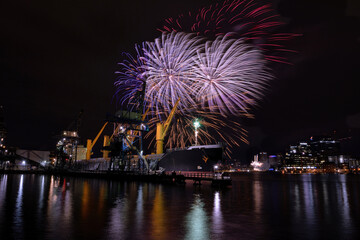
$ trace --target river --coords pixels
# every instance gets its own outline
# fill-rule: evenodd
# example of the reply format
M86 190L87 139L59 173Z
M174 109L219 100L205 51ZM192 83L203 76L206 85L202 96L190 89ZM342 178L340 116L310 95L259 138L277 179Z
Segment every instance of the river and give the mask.
M101 179L80 178L25 174L0 174L0 239L155 239L159 240L192 239L197 240L208 239L358 239L360 231L360 175L337 175L333 174L323 175L285 175L265 173L240 173L232 176L233 184L231 188L221 190L213 188L206 182L201 186L194 186L190 180L183 186L149 183L113 181Z

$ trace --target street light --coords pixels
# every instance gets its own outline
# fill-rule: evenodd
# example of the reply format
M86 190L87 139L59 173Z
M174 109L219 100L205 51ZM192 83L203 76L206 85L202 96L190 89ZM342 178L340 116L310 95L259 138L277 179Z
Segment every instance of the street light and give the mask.
M197 139L198 135L198 130L197 130L200 126L200 121L199 123L198 119L195 119L194 123L195 131L195 145L198 145Z

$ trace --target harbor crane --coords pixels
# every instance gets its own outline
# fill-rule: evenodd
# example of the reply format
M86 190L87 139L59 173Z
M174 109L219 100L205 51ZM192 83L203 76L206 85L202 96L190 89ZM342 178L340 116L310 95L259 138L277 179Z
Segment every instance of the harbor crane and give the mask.
M180 101L180 97L175 104L166 121L164 122L166 123L157 123L156 136L156 154L163 154L164 152L164 139L167 133L170 124L175 112Z
M87 139L86 156L86 160L89 160L91 157L92 152L91 154L91 152L93 147L104 130L108 123L109 122L105 122L105 123L97 135L94 140L88 139ZM104 136L105 139L109 137L108 136Z

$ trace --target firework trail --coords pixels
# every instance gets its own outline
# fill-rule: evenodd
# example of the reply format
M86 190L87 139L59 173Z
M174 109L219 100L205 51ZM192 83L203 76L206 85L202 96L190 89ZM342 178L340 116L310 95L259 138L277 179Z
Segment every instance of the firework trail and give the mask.
M189 12L186 14L181 14L176 18L167 18L162 28L157 30L164 32L190 32L195 33L200 36L205 36L214 40L217 36L221 36L231 32L234 38L242 38L248 43L254 44L262 50L266 52L266 59L271 61L287 63L286 58L279 56L284 52L295 52L284 47L281 42L289 40L298 35L287 33L274 33L274 30L284 25L281 21L279 15L275 13L270 4L264 5L254 0L227 0L222 3L217 3L208 7L201 8L195 12Z
M152 111L150 123L150 128L154 129L147 134L153 136L157 123L166 119L179 96L181 101L173 122L169 131L170 137L167 143L167 147L184 146L194 141L192 121L195 117L202 120L204 129L199 129L199 142L204 144L212 142L216 139L220 139L229 145L233 145L240 140L246 143L245 132L238 123L229 121L226 117L231 116L246 116L249 107L255 104L257 99L261 97L268 81L271 77L266 68L260 51L238 39L233 39L222 35L213 41L206 41L191 34L173 32L169 34L164 34L153 42L146 42L141 49L137 47L138 57L132 57L120 64L123 68L116 83L119 93L125 93L122 97L124 103L138 101L139 92L146 86L145 93L145 105L151 106Z
M154 42L148 43L144 53L147 61L140 68L141 76L146 76L146 102L153 104L153 110L159 112L170 111L177 99L181 99L179 109L183 112L188 112L200 107L214 113L219 111L224 115L240 115L247 111L250 106L255 104L257 99L261 98L266 84L271 77L266 67L260 51L238 39L231 39L228 35L218 37L215 41L205 41L200 38L194 38L193 34L177 33L164 34Z
M143 92L146 85L146 77L144 67L145 62L145 58L143 55L143 50L146 46L144 44L141 46L135 44L135 48L137 55L134 57L127 53L124 53L126 59L122 62L117 64L121 67L121 70L114 72L119 75L114 84L116 88L115 96L117 97L117 103L123 106L125 105L132 106L131 108L137 108L142 101L143 97L141 93Z
M180 97L179 109L184 112L186 109L193 108L196 104L193 98L193 82L191 76L191 67L193 63L193 58L196 54L196 52L202 48L202 39L191 34L173 32L169 34L163 33L161 38L156 38L154 42L146 42L147 47L144 51L146 62L142 68L145 70L146 76L146 98L148 102L152 102L152 109L157 112L170 111L176 102Z
M214 41L207 41L204 45L203 51L198 51L192 66L192 75L196 99L203 109L209 109L210 113L219 111L223 115L240 115L248 111L249 107L255 104L257 99L259 99L263 96L263 92L267 83L272 76L268 72L262 53L258 50L248 44L244 44L242 40L236 39L231 39L226 35L223 37L219 37Z
M273 30L283 24L279 20L279 16L274 13L270 5L260 5L252 0L228 1L203 8L194 13L190 12L175 19L167 19L162 31L162 36L153 42L148 42L136 47L137 57L132 57L128 54L128 59L120 64L122 68L120 75L115 84L117 88L117 95L123 95L119 99L122 104L136 104L143 97L147 106L151 105L153 114L149 124L155 127L157 122L163 121L168 115L178 98L180 98L179 111L175 115L175 122L171 127L167 147L184 146L194 139L192 121L195 116L203 120L204 129L199 129L200 142L205 144L212 141L218 136L230 145L238 143L232 136L236 134L241 141L246 142L246 133L238 123L229 121L225 116L244 116L263 94L268 82L272 77L265 65L265 60L284 62L284 58L273 55L274 51L286 51L279 42L289 40L294 34L274 34ZM225 128L232 130L231 136L226 134ZM205 37L210 40L205 42ZM265 53L266 57L261 54Z
M239 146L240 142L248 143L247 138L247 132L238 121L229 120L228 118L223 116L218 113L210 113L207 111L195 110L191 113L184 114L180 111L177 111L171 124L169 129L168 136L165 146L170 149L176 147L184 148L195 143L195 139L193 122L195 118L200 120L201 128L197 128L199 132L197 141L198 140L199 144L210 144L220 141L226 143L229 147L234 146ZM150 138L151 140L149 148L155 145L156 124L160 122L159 118L150 118L149 125L150 131L146 134L145 138ZM227 148L226 153L228 157L231 152L230 148ZM163 114L167 117L167 112Z

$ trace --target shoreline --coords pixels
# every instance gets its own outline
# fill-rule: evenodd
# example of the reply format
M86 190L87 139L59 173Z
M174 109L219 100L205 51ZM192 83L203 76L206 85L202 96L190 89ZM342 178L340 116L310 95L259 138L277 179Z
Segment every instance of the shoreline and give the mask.
M144 182L166 184L181 185L185 185L187 180L193 181L193 185L201 185L201 181L206 181L210 182L212 187L224 187L231 186L231 182L232 182L230 178L223 179L214 177L211 172L211 177L208 173L172 174L153 174L130 172L115 172L107 171L85 172L62 170L7 170L1 169L0 174L25 174L46 175L50 175L64 177L76 177L104 179L110 180L131 181Z

